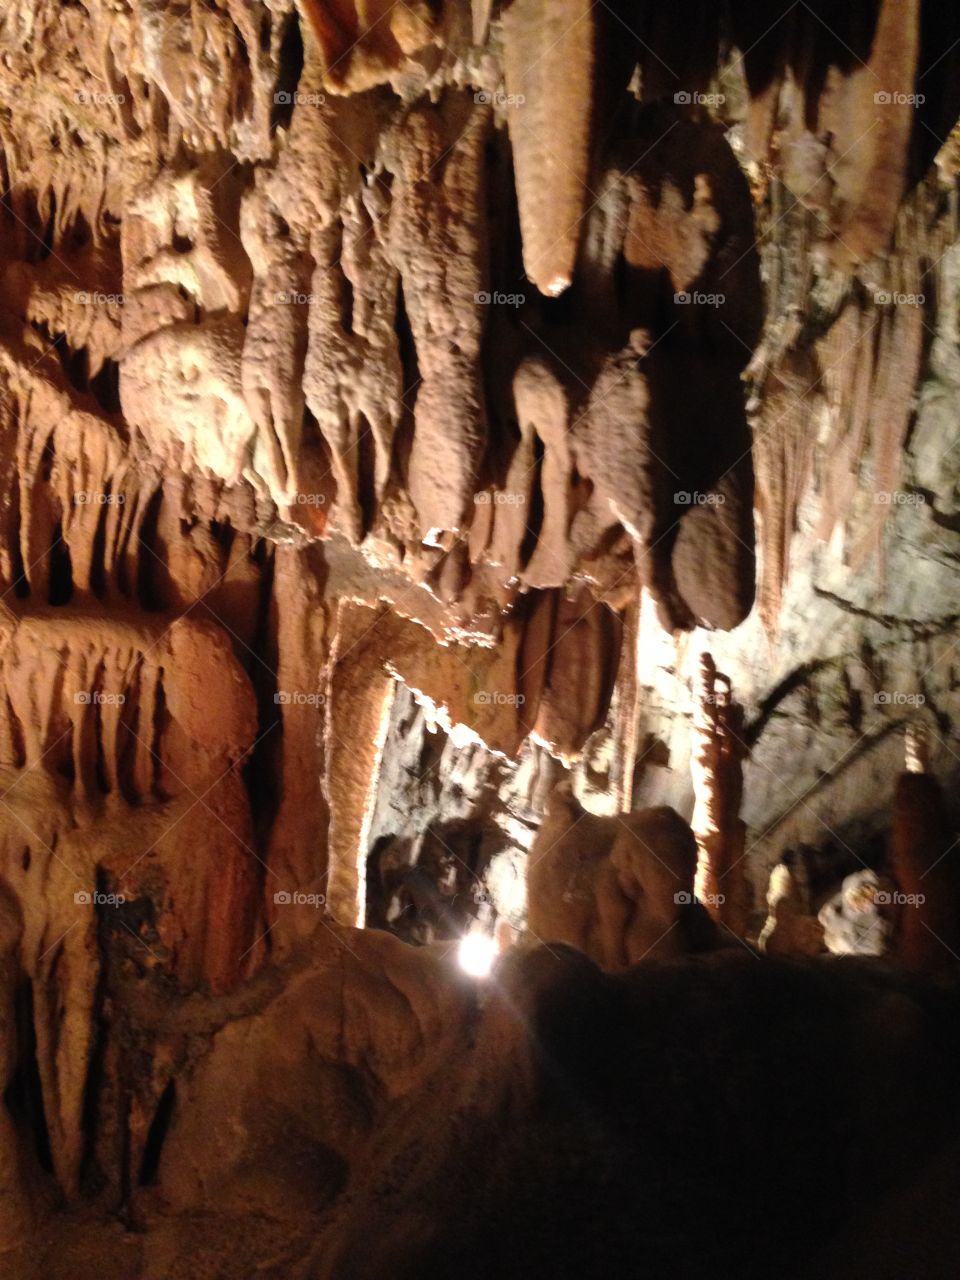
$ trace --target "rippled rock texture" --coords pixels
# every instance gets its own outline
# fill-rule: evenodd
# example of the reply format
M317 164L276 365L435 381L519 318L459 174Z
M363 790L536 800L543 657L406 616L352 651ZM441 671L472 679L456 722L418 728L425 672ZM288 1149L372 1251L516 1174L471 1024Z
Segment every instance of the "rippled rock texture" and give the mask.
M306 1275L511 1274L501 1252L477 1247L483 1213L502 1217L507 1187L539 1185L588 1112L605 1132L605 1075L556 1048L586 1108L565 1139L541 1057L554 1034L541 1026L539 942L580 946L549 981L593 992L620 1086L671 1035L656 981L629 966L750 948L767 896L782 951L825 950L815 913L865 863L932 905L897 931L895 953L908 969L948 969L956 945L959 256L956 133L960 109L960 24L932 0L697 0L682 9L616 0L11 0L0 15L0 1247L16 1245L15 1266L152 1278L295 1273ZM595 1132L560 1180L598 1177L605 1212L637 1193L652 1221L679 1222L677 1205L651 1200L652 1165L627 1176L632 1138L604 1153ZM450 1197L510 1110L536 1135L526 1166L515 1144L452 1239ZM723 1005L765 1008L795 981L815 1014L819 970L717 965ZM469 931L519 946L505 990L487 1005L454 968L457 939ZM743 1079L717 1137L776 1121L769 1083ZM862 969L866 1010L891 1002L926 1033L926 994ZM456 1175L445 1137L422 1154L412 1134L444 1125L438 1101L475 1115ZM756 1026L712 1047L717 1014L698 997L688 1026L724 1064L748 1058ZM372 1199L401 1196L407 1226L380 1233L374 1265L357 1226ZM798 1084L783 1124L809 1127L810 1082L785 1049L769 1070ZM517 1239L523 1274L563 1274L539 1224ZM929 760L902 777L902 728L923 733ZM656 1057L629 1130L640 1141L662 1070ZM712 969L670 969L664 991L710 988ZM646 1227L630 1227L601 1274L633 1257ZM698 1123L676 1130L712 1162ZM729 1185L738 1212L753 1193L749 1179ZM235 1224L254 1233L248 1253L234 1252Z

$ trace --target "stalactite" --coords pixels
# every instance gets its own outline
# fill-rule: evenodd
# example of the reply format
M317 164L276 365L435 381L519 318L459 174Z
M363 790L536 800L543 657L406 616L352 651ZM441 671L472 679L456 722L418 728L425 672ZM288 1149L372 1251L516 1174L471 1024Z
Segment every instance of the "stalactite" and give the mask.
M384 163L393 176L389 258L399 270L421 378L414 409L415 425L407 482L423 536L428 542L463 529L474 489L485 437L484 402L478 367L483 315L481 303L488 284L482 209L485 198L483 159L490 118L487 108L447 98L439 111L412 110L384 139Z
M378 646L372 644L380 619L372 610L348 606L341 608L326 683L325 793L330 812L328 864L324 890L334 918L343 924L363 926L366 906L365 867L366 834L375 794L375 787L395 684L385 668Z
M395 1135L449 1101L448 1127L408 1158L401 1181L433 1207L440 1148L496 1098L512 1106L538 1190L537 1142L525 1143L540 1054L570 1067L551 1022L572 995L655 1046L666 1006L679 1030L661 1077L635 1074L647 1126L692 1043L713 1083L739 1043L737 1008L785 1008L801 988L831 1025L782 1096L801 1100L865 1020L875 1038L879 989L920 1018L921 1000L901 976L859 977L747 957L749 882L774 865L760 947L770 955L879 950L872 926L908 969L939 970L959 948L950 825L928 755L915 742L895 803L889 882L834 853L826 874L764 821L779 790L861 853L861 830L830 809L872 803L889 776L885 744L904 668L914 670L942 728L955 709L947 588L958 515L942 463L956 385L954 147L921 174L956 115L954 36L922 0L828 7L693 4L683 24L661 6L590 6L582 0L175 0L10 0L0 19L0 891L0 1249L63 1200L77 1239L117 1208L148 1270L208 1267L192 1250L199 1205L223 1274L302 1269L320 1235L318 1274L362 1274L344 1191L360 1206ZM363 924L450 945L465 931L506 945L485 998L439 945L416 949ZM726 1115L699 1076L685 1095L691 1132L713 1134ZM573 1080L615 1082L620 1067L580 1038ZM706 653L695 675L692 726L682 682L705 629L751 718ZM889 596L882 556L909 548L918 570ZM431 765L430 746L441 750L440 803L411 803ZM416 1270L422 1231L402 1240L383 1275ZM284 1238L273 1254L244 1244L235 1222ZM918 504L908 528L886 496L909 484ZM158 1203L182 1216L164 1223L163 1262L151 1256ZM729 943L733 959L704 956L693 985L683 958ZM750 805L741 804L746 746L753 748ZM417 812L383 820L392 795ZM574 1142L591 1186L594 1148ZM810 1133L847 1131L833 1113ZM469 1208L455 1227L472 1253ZM415 897L421 919L396 923Z
M517 187L526 274L542 293L560 295L572 282L582 219L589 200L589 154L596 33L594 8L583 0L517 0L503 11L504 63L509 128L517 176Z
M764 408L754 430L753 442L757 483L757 509L761 554L758 588L758 608L767 633L774 636L777 629L784 591L789 577L791 544L798 528L798 512L812 471L814 452L814 438L811 419L815 418L820 377L814 360L809 354L789 349L764 381ZM854 435L856 426L847 429Z
M879 5L854 6L836 26L811 7L758 26L748 3L732 5L733 39L741 49L747 83L753 92L748 143L757 159L774 157L795 196L823 214L829 252L843 266L866 259L888 248L909 172L909 148L917 121L911 95L917 92L921 0L902 4L884 0Z

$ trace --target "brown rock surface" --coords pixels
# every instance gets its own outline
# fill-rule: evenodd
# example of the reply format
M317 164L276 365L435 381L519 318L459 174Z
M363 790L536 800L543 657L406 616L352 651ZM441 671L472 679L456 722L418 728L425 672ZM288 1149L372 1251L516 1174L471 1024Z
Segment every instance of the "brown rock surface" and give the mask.
M831 1237L839 1205L865 1208L863 1172L913 1158L953 1094L953 966L960 954L953 849L957 793L960 342L956 193L960 27L954 10L926 0L663 6L557 0L11 0L0 13L0 1247L14 1274L136 1280L513 1275L707 1274L789 1274L782 1246L798 1232ZM773 955L821 951L817 911L860 874L903 895L890 956L873 967L774 963ZM902 724L928 736L927 772L899 776ZM750 947L772 866L762 959Z

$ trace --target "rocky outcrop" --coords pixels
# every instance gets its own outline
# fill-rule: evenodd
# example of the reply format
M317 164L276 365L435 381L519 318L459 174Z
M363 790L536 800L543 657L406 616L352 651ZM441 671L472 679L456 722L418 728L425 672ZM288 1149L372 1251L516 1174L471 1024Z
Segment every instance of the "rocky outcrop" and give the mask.
M666 958L716 946L715 932L702 905L693 897L697 854L691 829L669 808L642 810L620 817L597 817L581 808L564 783L552 796L530 853L527 876L528 928L534 938L546 944L562 942L583 952L604 969L617 973L651 956Z
M384 1130L377 1156L338 1229L318 1245L307 1273L324 1277L534 1274L550 1258L561 1277L599 1277L642 1256L656 1273L695 1278L716 1268L760 1277L772 1265L808 1275L824 1264L843 1274L866 1255L884 1276L895 1273L860 1231L841 1243L834 1229L838 1201L868 1204L894 1182L885 1211L908 1195L916 1168L935 1149L955 1067L942 1069L940 1009L923 986L886 987L866 961L788 967L734 951L700 960L642 965L619 977L606 976L576 951L543 949L514 959L475 1022L472 1053L435 1077L426 1114L415 1103ZM842 1157L823 1167L821 1135L804 1122L811 1114L830 1119ZM787 1158L769 1136L779 1124L794 1134ZM722 1063L725 1106L717 1105L717 1063ZM888 1117L882 1136L876 1131L876 1114Z

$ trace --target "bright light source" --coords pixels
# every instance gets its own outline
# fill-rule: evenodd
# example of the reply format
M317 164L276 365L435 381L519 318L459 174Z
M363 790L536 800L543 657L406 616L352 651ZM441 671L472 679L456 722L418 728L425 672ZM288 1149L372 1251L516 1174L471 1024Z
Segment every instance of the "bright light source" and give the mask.
M460 942L458 952L459 965L471 977L484 978L490 975L498 950L496 942L484 932L476 931L465 935Z

